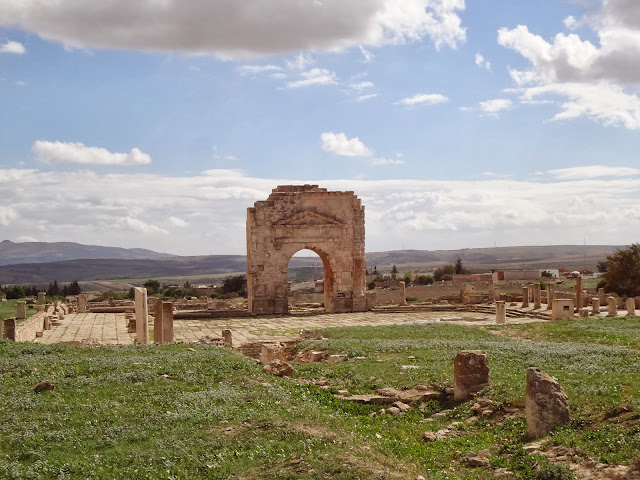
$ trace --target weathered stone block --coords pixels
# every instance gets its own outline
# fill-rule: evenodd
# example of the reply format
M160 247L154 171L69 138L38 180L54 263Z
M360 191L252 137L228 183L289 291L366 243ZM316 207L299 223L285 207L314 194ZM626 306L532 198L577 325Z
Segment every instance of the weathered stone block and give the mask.
M569 318L573 318L574 314L574 299L553 299L552 316L552 321L560 319Z
M525 409L527 425L527 437L536 438L547 435L552 429L568 422L570 418L568 399L563 388L551 377L537 368L527 368L526 377L526 402Z
M454 401L463 401L469 399L473 393L477 392L486 386L490 384L488 358L486 353L482 351L462 351L455 357L454 364Z
M501 301L499 300L495 302L496 308L496 324L505 324L506 322L506 306L505 301Z

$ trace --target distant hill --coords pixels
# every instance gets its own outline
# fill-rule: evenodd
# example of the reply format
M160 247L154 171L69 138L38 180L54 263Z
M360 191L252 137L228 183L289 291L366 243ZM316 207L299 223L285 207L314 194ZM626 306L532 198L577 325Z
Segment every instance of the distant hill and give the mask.
M82 259L115 259L126 260L155 259L172 257L172 255L160 253L145 249L135 248L131 249L80 244L71 242L25 242L15 243L5 239L0 244L0 265L6 265L26 263L40 263Z
M44 263L29 263L0 266L0 284L45 284L54 280L59 282L105 280L190 277L191 282L212 283L214 277L246 272L246 257L242 255L216 255L212 256L186 257L177 256L157 259L81 259ZM465 267L477 272L485 272L491 270L565 268L570 270L595 269L596 263L623 246L575 246L564 246L506 247L431 251L409 250L385 252L371 252L366 255L367 265L371 270L376 265L379 272L389 272L391 265L397 265L401 273L409 270L430 271L444 263L453 263L460 256ZM318 277L321 261L316 257L292 257L290 267L299 271L291 273L297 278L305 278L311 275Z

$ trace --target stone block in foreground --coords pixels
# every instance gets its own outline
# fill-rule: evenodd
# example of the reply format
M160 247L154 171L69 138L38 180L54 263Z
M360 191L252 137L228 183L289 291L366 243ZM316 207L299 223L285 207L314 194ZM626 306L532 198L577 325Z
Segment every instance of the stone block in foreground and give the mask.
M532 439L547 435L553 428L568 423L570 416L568 398L564 390L557 381L537 368L532 367L527 369L526 376L526 404L525 409L527 425L527 436Z

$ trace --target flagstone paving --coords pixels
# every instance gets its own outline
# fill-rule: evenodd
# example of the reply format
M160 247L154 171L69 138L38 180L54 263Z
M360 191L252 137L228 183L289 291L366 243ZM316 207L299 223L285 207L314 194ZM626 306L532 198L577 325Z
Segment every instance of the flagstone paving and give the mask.
M195 342L205 337L220 337L222 329L231 329L233 337L235 347L243 342L268 341L282 341L296 338L302 329L312 330L331 327L366 326L445 322L462 325L488 325L495 324L495 315L472 312L417 312L387 313L359 312L360 313L324 314L309 316L279 316L212 319L187 319L174 321L174 341L179 342ZM43 332L43 336L35 341L42 343L90 342L108 345L128 345L134 343L135 335L127 332L127 322L124 314L114 313L75 313L67 315L60 325ZM539 322L542 320L527 318L509 318L506 323L522 323Z

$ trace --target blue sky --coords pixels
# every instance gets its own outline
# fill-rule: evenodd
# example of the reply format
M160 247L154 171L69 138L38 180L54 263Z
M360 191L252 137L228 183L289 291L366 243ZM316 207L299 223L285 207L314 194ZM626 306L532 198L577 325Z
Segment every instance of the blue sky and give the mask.
M490 3L459 0L328 0L251 2L178 0L128 2L121 0L99 2L26 0L0 4L0 237L16 241L64 241L147 248L179 254L244 253L245 209L283 183L315 183L331 189L354 190L363 200L367 214L367 250L457 248L525 244L623 244L637 241L640 230L640 6L632 0L496 0Z

